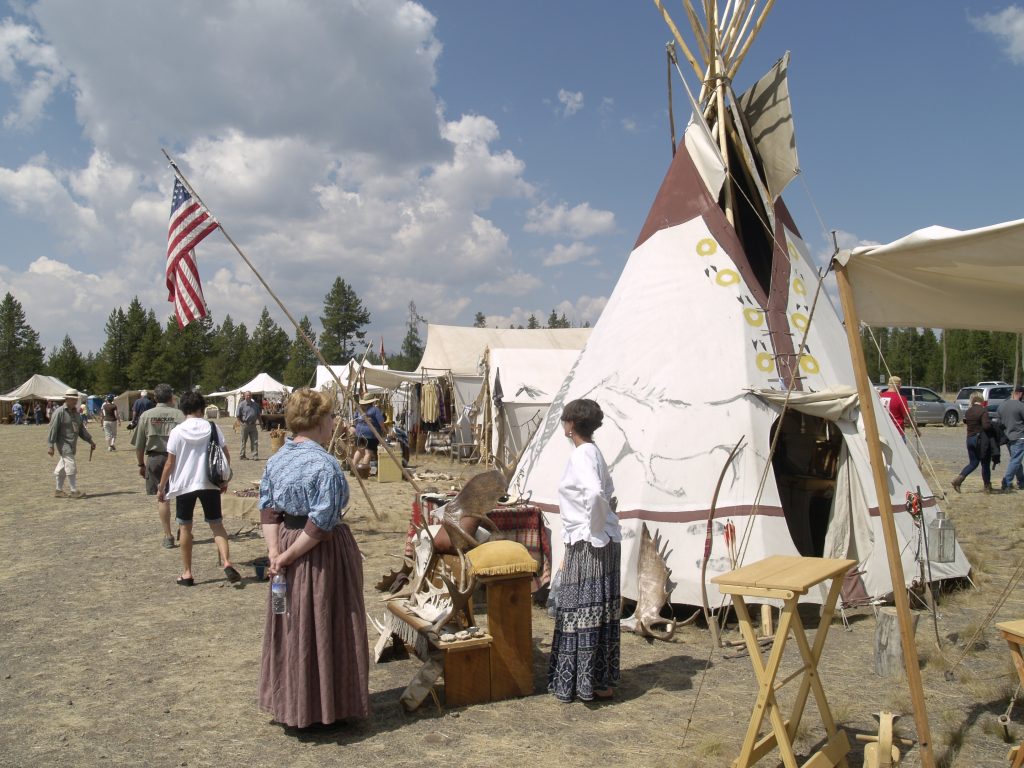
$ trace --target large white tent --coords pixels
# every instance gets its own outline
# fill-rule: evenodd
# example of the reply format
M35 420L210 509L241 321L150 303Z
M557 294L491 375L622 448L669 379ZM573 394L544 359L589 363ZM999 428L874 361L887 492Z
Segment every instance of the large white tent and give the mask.
M245 392L251 392L255 397L259 395L270 396L270 399L279 399L285 394L289 393L292 388L285 385L266 373L260 373L248 382L234 389L210 393L208 397L225 397L227 401L227 414L233 417L237 411L237 407Z
M856 398L854 372L844 328L825 293L816 296L818 278L811 256L780 195L798 167L784 58L743 96L705 90L614 290L594 330L513 475L513 488L542 507L551 530L555 563L562 557L557 487L571 447L559 425L560 411L573 398L592 398L602 406L606 419L594 439L609 463L623 526L622 587L624 596L636 599L640 530L645 523L662 542L671 576L672 602L700 605L705 594L717 604L717 588L708 581L716 573L775 554L848 557L857 561L866 593L879 597L893 591L863 420L874 420L886 447L885 470L907 586L916 578L921 529L903 508L907 492L922 491L925 527L937 515L937 501L874 392L866 404ZM935 579L967 576L969 565L959 548L952 563L931 563ZM714 550L704 569L704 543L709 526ZM726 544L725 532L736 530L735 560ZM823 602L825 585L806 599ZM730 112L717 112L728 98Z
M4 395L0 396L0 400L10 402L22 400L40 400L63 401L64 393L71 388L56 377L39 374L34 374L18 387ZM84 397L86 393L78 392L79 398Z
M71 388L56 377L40 374L34 374L24 381L20 386L0 397L0 418L6 419L14 402L21 401L25 403L36 400L43 401L63 401L65 392ZM85 393L78 391L79 400L85 397Z

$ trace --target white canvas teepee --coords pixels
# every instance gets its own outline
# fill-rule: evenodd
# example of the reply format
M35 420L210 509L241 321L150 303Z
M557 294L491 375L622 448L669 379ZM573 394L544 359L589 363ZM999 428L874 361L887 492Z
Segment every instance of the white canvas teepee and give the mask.
M644 523L664 541L675 603L701 604L703 587L716 605L718 594L708 580L716 573L775 554L851 557L859 561L862 583L870 596L893 591L861 419L876 419L886 446L888 479L908 585L916 578L920 529L903 509L908 490L923 493L925 526L936 515L937 503L904 443L876 397L863 409L857 401L852 365L843 326L823 291L815 304L817 275L804 242L779 195L797 166L783 60L742 98L733 95L725 77L716 80L715 69L732 77L729 54L720 50L701 78L720 85L706 89L607 306L513 476L512 487L541 506L551 529L555 563L562 559L556 490L571 447L558 424L562 407L576 397L599 402L606 416L594 439L610 466L623 527L622 590L625 597L637 598L636 571L641 527ZM970 567L959 548L953 563L931 564L934 579L967 576ZM705 539L716 483L725 472L711 523L713 550L702 579ZM730 522L736 531L736 560L731 559L724 540ZM717 109L726 103L728 130L717 130ZM742 43L725 28L718 37L737 49ZM730 450L742 441L734 460L725 467ZM825 586L807 599L822 602Z

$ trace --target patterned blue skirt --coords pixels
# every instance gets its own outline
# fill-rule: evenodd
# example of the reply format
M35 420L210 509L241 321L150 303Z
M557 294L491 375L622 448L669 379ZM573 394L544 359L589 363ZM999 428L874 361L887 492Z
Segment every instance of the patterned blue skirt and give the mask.
M594 691L616 686L620 678L620 585L619 581L621 545L616 541L598 549L584 540L566 547L557 602L556 620L548 673L548 690L561 701L568 702L576 698L586 701L594 700Z

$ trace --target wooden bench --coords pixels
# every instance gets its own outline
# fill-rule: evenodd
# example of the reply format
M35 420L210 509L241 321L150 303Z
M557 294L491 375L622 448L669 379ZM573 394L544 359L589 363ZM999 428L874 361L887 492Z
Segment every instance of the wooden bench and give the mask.
M415 709L430 693L435 682L443 675L446 706L463 706L529 695L533 693L531 574L517 574L502 577L481 577L479 581L486 586L488 631L483 637L444 642L433 632L431 623L408 611L402 601L392 600L386 604L390 614L403 622L416 634L417 640L412 646L423 664L401 696L402 705L410 710Z

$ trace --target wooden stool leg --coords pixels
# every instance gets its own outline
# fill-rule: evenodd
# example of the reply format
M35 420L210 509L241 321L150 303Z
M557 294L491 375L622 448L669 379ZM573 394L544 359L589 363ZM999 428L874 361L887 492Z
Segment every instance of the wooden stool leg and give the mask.
M797 764L790 739L773 688L782 658L796 602L787 601L782 611L775 636L775 640L766 663L762 659L760 649L746 604L739 595L734 595L734 605L739 621L741 632L745 639L759 686L758 696L738 759L733 764L739 768L746 768L752 765L776 745L787 768L796 768ZM757 742L757 735L766 716L772 724L772 733Z

